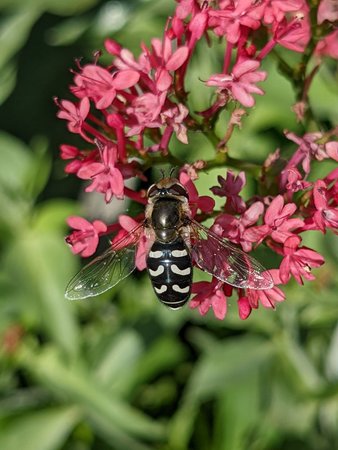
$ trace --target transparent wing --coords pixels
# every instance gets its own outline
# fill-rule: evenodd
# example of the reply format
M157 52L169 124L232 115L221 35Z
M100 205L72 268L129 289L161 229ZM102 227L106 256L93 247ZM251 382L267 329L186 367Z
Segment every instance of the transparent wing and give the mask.
M137 244L142 234L142 228L143 224L140 224L101 255L97 257L84 267L74 276L66 287L65 298L72 300L84 299L92 296L96 296L108 290L114 286L120 281L128 276L135 268L135 256Z
M259 290L262 289L269 289L273 287L273 281L271 276L259 262L226 240L221 238L204 226L192 219L190 223L191 231L191 257L198 267L219 279L233 286L241 288L247 288Z

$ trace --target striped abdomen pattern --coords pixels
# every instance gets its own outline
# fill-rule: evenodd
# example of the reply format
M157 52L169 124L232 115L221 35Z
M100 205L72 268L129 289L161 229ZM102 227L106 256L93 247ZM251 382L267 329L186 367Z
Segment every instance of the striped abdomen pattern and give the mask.
M191 292L192 276L192 264L188 249L180 235L176 240L170 243L163 243L159 241L155 241L151 248L147 258L147 269L156 295L161 302L171 308L181 308L188 300Z

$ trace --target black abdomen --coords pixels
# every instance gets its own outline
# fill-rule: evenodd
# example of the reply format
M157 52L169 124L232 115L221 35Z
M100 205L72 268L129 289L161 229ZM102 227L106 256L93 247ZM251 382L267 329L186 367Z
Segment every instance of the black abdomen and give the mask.
M149 275L156 295L162 303L172 308L181 308L188 300L191 292L192 276L192 264L188 249L182 238L178 237L176 240L170 243L162 243L159 241L155 241L151 248L147 258L147 266Z

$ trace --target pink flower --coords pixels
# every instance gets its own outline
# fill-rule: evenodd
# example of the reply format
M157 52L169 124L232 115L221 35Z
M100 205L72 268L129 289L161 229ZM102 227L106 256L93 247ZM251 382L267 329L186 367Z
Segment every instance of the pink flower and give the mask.
M66 241L71 247L71 249L74 254L78 254L80 253L82 257L86 257L90 256L95 253L99 240L99 235L107 231L107 227L102 221L96 220L92 223L83 218L76 216L72 216L67 219L68 225L76 230L69 235L66 239Z
M243 320L247 319L250 316L252 309L250 302L247 296L242 296L241 298L240 296L237 302L238 310L240 319Z
M126 70L130 69L135 70L141 73L147 74L151 69L150 63L148 57L145 52L141 53L137 61L131 51L125 48L123 48L115 41L111 39L105 39L105 47L108 52L116 57L114 61L114 66L119 70Z
M242 309L242 314L244 315L248 313L248 308L257 309L260 303L266 308L275 308L277 303L283 302L285 299L285 294L277 285L282 283L282 280L280 278L279 272L276 268L268 271L273 279L274 284L273 288L269 289L259 290L247 289L246 296L247 302L246 306L245 304L240 305Z
M298 52L304 52L307 45L311 37L311 33L309 21L308 16L303 14L298 14L290 23L284 18L281 22L277 22L273 24L274 41L278 43L282 46L291 50Z
M106 144L101 152L101 162L92 162L82 166L79 170L78 173L79 178L84 179L91 179L92 183L86 188L86 192L96 191L105 194L105 201L109 203L114 195L121 200L124 196L124 184L123 177L119 169L115 167L117 150L115 145L111 145Z
M173 130L175 133L178 140L184 144L188 144L187 129L184 124L184 120L189 113L188 109L182 104L178 104L178 105L165 111L161 114L161 118L163 123L167 124L167 130L171 132ZM165 145L164 148L167 148L167 145Z
M217 186L210 188L214 195L228 198L224 209L228 212L242 213L246 208L244 200L237 194L242 190L246 183L246 177L244 172L240 172L236 177L231 170L227 170L226 180L222 176L218 176L218 180L220 187Z
M205 161L201 160L197 160L192 164L188 164L188 163L183 166L183 172L187 173L187 174L192 181L196 181L199 178L198 171L203 169L206 165Z
M251 94L255 93L256 94L263 95L264 91L257 87L255 83L266 80L267 73L263 71L257 71L260 65L259 61L251 60L248 59L241 62L237 62L233 68L231 75L225 74L218 74L212 75L206 83L207 86L217 86L221 90L225 89L231 91L233 97L246 107L251 107L255 104L255 100Z
M320 230L325 233L325 227L331 228L338 231L338 208L330 206L330 195L325 182L322 180L317 180L314 184L313 193L313 197L316 210L312 218L313 221Z
M248 252L252 250L252 243L245 239L245 230L257 222L264 210L264 206L262 202L255 202L245 211L238 217L228 214L222 214L218 216L213 227L213 231L217 234L228 239L234 243L241 244L244 251Z
M335 30L324 38L319 41L315 50L315 54L319 56L327 56L336 59L338 59L338 44L337 46L338 38L338 30Z
M310 182L305 181L300 173L295 167L292 167L287 170L287 182L285 186L285 188L289 191L293 193L297 192L301 190L305 190L311 186Z
M167 91L170 87L173 81L172 77L169 72L171 71L175 71L183 65L188 58L189 50L187 46L180 46L174 51L172 51L172 42L166 34L163 39L163 41L159 39L153 39L152 42L153 53L149 56L151 60L152 67L156 69L156 73L155 78L156 82L156 86L159 91Z
M72 161L66 165L64 169L66 173L70 174L71 173L77 173L80 168L82 164L80 160L74 158L78 158L81 157L81 153L78 149L77 147L69 145L64 144L60 146L60 157L64 160L68 160L72 159L74 161Z
M79 156L80 154L80 152L77 147L69 145L64 144L60 146L60 154L61 158L65 160L69 159L73 159Z
M138 72L134 70L122 70L113 74L100 66L91 64L84 67L82 70L81 74L75 76L74 80L76 85L71 88L73 93L80 97L88 97L93 99L97 109L104 109L109 107L116 97L117 91L129 88L137 83L140 77Z
M264 290L257 290L247 289L246 294L239 297L238 302L239 317L244 321L250 314L253 309L257 309L260 303L266 308L275 308L276 303L281 302L285 300L285 295L281 289L276 286L282 283L280 277L278 269L273 269L269 271L274 283L274 287L270 289Z
M281 22L287 13L298 11L301 9L304 3L304 0L268 0L265 7L264 12L264 22L268 24L275 22Z
M88 115L90 108L90 103L88 98L84 97L77 105L67 100L62 100L58 105L60 109L57 114L57 117L68 121L67 126L70 132L74 133L79 134L87 140L89 140L85 135L83 131L83 127L85 120Z
M213 28L216 35L221 36L226 35L227 41L233 44L237 43L240 38L242 29L246 27L255 30L259 28L261 24L261 20L265 6L260 2L254 2L251 0L236 0L232 1L223 1L220 5L221 9L215 10L210 9L209 14L209 26Z
M294 168L301 164L302 168L306 175L310 173L311 162L314 158L319 161L327 158L331 158L338 161L338 142L334 141L325 143L326 144L319 143L321 138L324 136L320 132L312 133L306 133L302 138L291 132L285 131L285 136L289 139L298 144L298 148L289 161L281 175L281 186L285 186L286 182L287 172L290 168Z
M296 281L301 285L303 284L303 278L309 280L313 280L316 278L311 274L310 269L321 266L325 261L323 257L318 253L306 247L299 247L302 239L298 236L292 236L285 240L283 250L284 257L280 266L280 278L285 285L290 279L291 275L293 275Z
M192 50L196 42L197 41L201 38L206 31L208 26L208 15L207 11L209 7L205 6L202 11L200 11L196 14L194 16L190 22L188 27L191 34L189 41L189 49ZM207 5L207 3L204 3L204 5Z
M292 106L292 111L295 113L296 117L298 123L300 123L304 120L306 111L307 111L308 107L306 102L302 100L297 102Z
M318 8L317 14L317 18L318 24L321 24L326 20L330 22L334 22L338 20L338 5L337 0L321 0L321 1Z
M189 197L189 204L191 211L192 218L196 215L198 208L203 212L207 213L212 211L215 205L215 201L211 197L207 196L199 196L196 188L194 184L186 172L182 171L179 177L180 183L187 189Z
M198 308L201 315L206 315L210 308L212 308L215 316L218 320L223 320L226 314L227 310L227 299L224 293L223 288L223 283L215 278L210 282L199 282L193 283L192 288L192 292L198 295L192 298L189 304L191 309ZM230 286L225 285L227 290L227 295L231 295L231 290L232 290Z
M292 203L284 204L284 199L282 195L279 195L274 198L270 205L265 212L264 221L264 225L249 228L243 233L243 238L251 242L259 244L264 239L269 236L277 242L283 243L287 238L293 235L292 230L299 228L304 224L303 220L298 218L291 218L292 214L294 214L297 209L296 204Z
M132 136L141 133L145 127L152 128L159 128L163 125L160 117L160 113L166 99L166 93L153 94L149 92L135 98L132 103L132 106L127 108L127 114L133 116L136 120L136 124L132 126L128 132L127 131L127 136Z

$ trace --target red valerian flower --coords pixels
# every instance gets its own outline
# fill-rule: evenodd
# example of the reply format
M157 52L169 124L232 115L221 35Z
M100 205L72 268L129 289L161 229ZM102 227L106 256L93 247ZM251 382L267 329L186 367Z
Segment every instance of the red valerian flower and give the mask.
M285 186L286 190L292 193L299 192L297 191L308 189L311 185L311 183L304 180L301 174L298 170L298 169L294 167L290 167L287 171L287 182Z
M329 204L330 200L330 195L325 182L322 180L317 180L314 184L313 193L313 197L314 203L316 210L312 217L312 220L315 224L318 229L325 233L326 227L338 231L338 211L337 207L333 207Z
M311 168L311 161L314 159L321 161L328 158L331 158L338 161L338 142L334 141L327 142L323 144L319 142L323 137L322 133L318 132L314 133L307 133L302 137L297 136L294 132L285 131L285 136L292 141L298 144L298 148L288 162L281 174L280 181L281 188L283 189L287 182L288 173L289 169L293 169L300 165L307 176L310 172Z
M338 7L337 0L321 0L321 1L318 8L317 14L317 18L318 24L321 24L326 20L330 22L334 22L338 20Z
M191 179L186 172L182 171L179 176L179 180L182 184L187 189L189 197L189 205L191 210L192 218L196 215L198 208L203 212L207 213L212 211L216 202L211 197L207 196L199 196L198 192L194 184Z
M309 20L308 15L300 14L295 16L293 20L289 23L285 18L280 22L275 22L273 25L273 36L274 41L284 47L289 49L300 53L304 52L309 41L311 37L311 33Z
M159 91L165 91L169 89L173 80L169 72L178 70L188 58L189 50L187 46L181 46L173 51L172 46L172 42L166 34L162 40L158 39L153 39L152 42L153 53L149 57L151 60L152 66L157 69L156 74L156 86Z
M250 316L252 309L250 302L247 296L246 295L238 298L237 303L239 316L241 320L245 320Z
M67 100L61 100L59 104L60 109L57 114L57 117L68 121L67 126L70 132L74 133L79 134L86 140L92 141L85 135L83 130L83 126L87 117L89 113L90 107L90 103L88 98L84 97L77 105Z
M276 286L282 283L278 269L273 269L268 271L269 272L274 282L274 287L270 289L264 290L257 290L247 289L246 294L239 297L238 302L239 317L244 321L250 314L253 309L257 309L260 303L266 308L275 308L276 303L281 302L285 300L285 295L281 289Z
M174 131L178 140L184 144L188 144L187 129L184 124L184 120L189 113L188 109L182 104L178 104L178 105L164 111L161 115L162 122L168 124L166 131L167 135L170 133L165 144L162 144L162 148L167 148L168 144L168 139L170 139L172 132Z
M261 24L261 20L265 7L263 3L259 2L254 2L251 0L235 0L233 1L225 0L220 3L220 10L209 10L209 26L213 28L216 35L221 36L226 36L228 42L234 44L238 42L240 38L242 29L246 27L255 30L259 28Z
M125 48L123 48L115 41L111 39L105 39L105 47L107 52L115 56L114 65L117 69L122 70L132 69L137 71L141 74L146 74L151 70L151 66L148 57L145 52L142 52L137 61L131 51Z
M204 281L193 283L192 288L192 292L198 295L192 298L189 304L191 309L198 308L201 315L206 315L210 308L212 308L215 316L218 320L223 320L226 314L227 310L227 300L226 295L231 295L232 288L228 285L226 285L215 278L213 278L212 282L204 282ZM227 290L225 295L224 288Z
M267 73L263 71L257 71L260 65L259 61L246 59L240 62L237 62L233 68L231 74L213 74L206 82L206 86L216 86L221 91L225 89L231 92L234 99L238 100L244 107L251 107L256 103L252 95L255 94L263 95L264 91L256 86L255 83L266 80Z
M66 165L64 169L66 173L70 174L71 173L77 173L77 172L80 168L82 164L80 160L76 158L81 157L81 153L77 147L69 145L64 144L60 146L60 155L62 159L67 160L71 159L74 161L72 161Z
M132 101L132 105L129 107L127 107L127 112L130 116L135 117L136 121L135 125L132 125L128 132L127 131L127 136L132 136L140 133L146 128L159 128L163 125L160 117L160 113L162 109L166 99L166 92L160 92L157 94L155 94L148 92L144 94L137 97Z
M293 12L300 11L304 4L304 0L266 0L266 5L264 11L264 22L267 24L271 24L275 22L281 22L284 18L287 13Z
M69 235L66 239L66 241L71 247L72 252L75 254L81 254L82 257L88 257L94 254L97 248L99 240L99 235L107 231L107 227L101 220L96 220L92 223L83 218L76 216L72 216L67 219L68 225L76 230Z
M264 206L262 202L255 202L238 217L230 214L221 214L216 219L212 229L217 234L230 240L230 241L241 245L244 251L248 252L252 250L252 242L248 241L244 236L247 228L255 224L264 211Z
M114 57L107 67L98 65L98 60L83 67L79 64L70 91L79 99L74 103L67 100L55 101L59 108L58 117L67 121L68 129L90 143L90 148L61 145L61 158L66 160L65 171L89 182L85 191L97 191L104 194L106 202L126 196L142 205L148 203L143 189L134 189L124 186L124 180L133 177L147 182L145 174L154 165L174 161L179 167L180 181L187 189L192 217L201 222L207 217L214 218L213 232L241 246L243 250L249 252L265 240L269 250L284 257L280 269L270 271L275 285L272 289L258 290L235 288L217 280L194 284L191 305L204 314L212 307L217 318L225 318L228 298L232 292L238 295L239 316L244 320L259 303L270 309L286 298L277 285L287 282L293 275L300 284L304 279L314 279L309 269L323 264L323 257L312 250L301 246L300 234L313 230L338 232L338 168L320 180L312 178L311 169L312 162L327 159L338 161L337 129L322 127L301 137L287 131L285 136L298 145L286 162L283 149L278 149L266 159L259 177L257 162L249 165L236 154L236 147L228 144L235 127L241 127L245 109L255 106L255 94L264 95L263 90L256 85L267 78L267 73L261 70L261 64L270 51L279 45L298 52L304 52L313 30L313 37L323 36L314 52L313 44L308 47L304 66L295 65L286 51L283 75L291 80L297 75L295 86L300 94L293 109L299 121L307 125L309 89L323 55L337 56L337 33L332 24L337 14L333 6L335 1L321 0L319 7L311 6L311 30L309 2L302 0L221 0L217 2L197 0L177 0L176 10L166 22L162 39L152 39L150 48L141 42L141 54L137 57L110 38L105 41L106 50ZM70 218L69 223L75 230L66 238L74 252L87 256L95 252L100 236L119 230L113 241L120 249L131 244L137 245L136 264L140 270L145 268L146 253L153 238L151 231L143 225L143 215L134 219L121 215L119 222L107 226L101 221L90 222L76 217ZM214 43L210 37L210 31L220 37L219 45L225 44L221 73L212 74L205 84L216 88L215 98L200 111L193 111L190 79L201 80L204 75L195 73L190 66L200 40L206 39L211 48ZM208 196L200 196L193 182L199 175L199 171L222 167L222 161L238 170L246 166L257 183L257 191L245 201L240 194L246 182L245 172L241 172L236 176L229 170L225 178L218 177L219 185L211 188L213 194L223 198L223 203L217 211L214 200ZM193 147L176 163L179 157L169 154L174 133L181 144L188 144L188 131L197 131L211 139L215 149L215 159L193 161ZM205 240L202 261L219 266L232 258L225 258L209 240ZM218 136L223 129L220 122L226 116L227 121L223 136ZM198 243L197 235L192 234L192 247ZM308 64L309 60L315 62L312 71ZM313 15L317 7L317 23Z
M277 242L283 243L287 238L293 235L292 230L302 227L304 223L302 219L298 218L291 218L297 209L296 204L292 203L284 204L284 199L282 195L279 195L273 199L266 211L264 217L264 225L255 226L248 229L244 232L243 237L246 240L250 242L259 244L268 236L270 236Z
M315 280L314 276L310 271L311 268L320 267L325 261L323 257L317 252L306 247L299 247L302 239L298 236L292 236L284 241L283 251L284 257L280 265L280 278L285 285L290 279L291 275L293 275L296 281L301 285L303 284L303 278L310 280Z
M240 172L237 176L230 170L227 171L226 180L221 176L217 177L220 187L216 186L209 188L215 195L228 198L225 207L225 211L230 212L240 213L244 211L246 207L243 199L239 196L239 192L242 190L246 183L246 177L244 172Z
M97 109L104 109L110 106L117 95L117 91L129 88L137 83L140 76L138 72L134 70L123 70L112 74L107 70L97 65L92 64L84 66L81 73L75 76L74 80L76 85L71 88L72 92L80 98L87 97L93 99Z
M320 57L323 56L327 56L336 59L338 59L338 44L337 46L338 38L338 30L336 30L331 33L319 41L315 50L315 54Z
M117 159L117 149L115 145L110 145L106 144L100 152L101 158L101 162L94 162L84 165L79 169L78 174L79 178L87 180L92 180L92 183L86 188L86 192L96 191L105 194L105 200L108 204L114 196L119 199L123 199L124 195L124 186L123 177L119 169L115 167Z
M334 141L328 142L324 144L320 143L320 139L322 139L324 135L320 132L312 133L307 133L302 137L297 136L296 133L285 131L285 136L289 139L298 144L299 146L288 165L292 164L296 165L302 162L302 167L305 173L310 173L310 166L311 158L314 158L320 161L327 158L331 158L338 161L338 142Z

